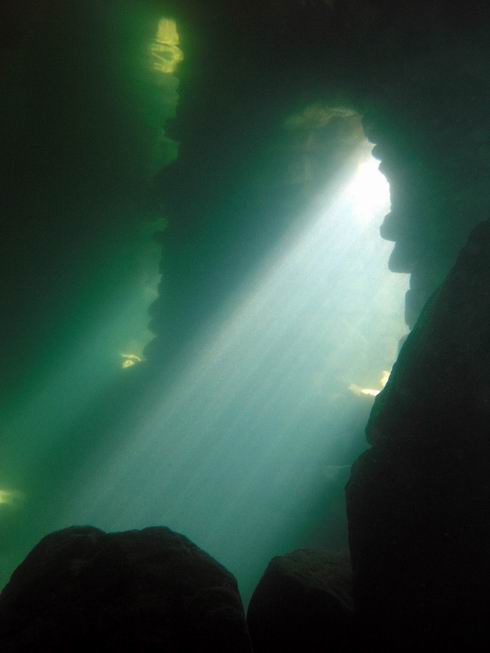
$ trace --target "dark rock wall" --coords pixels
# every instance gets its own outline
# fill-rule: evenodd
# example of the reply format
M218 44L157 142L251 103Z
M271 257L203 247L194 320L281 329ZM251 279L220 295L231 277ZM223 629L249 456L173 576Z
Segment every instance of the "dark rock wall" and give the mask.
M257 586L248 607L247 620L255 653L273 653L291 650L307 653L331 649L340 653L354 650L356 645L352 593L352 581L349 561L323 550L301 549L272 559Z
M424 304L438 285L443 281L472 228L488 215L490 197L487 187L489 165L488 136L484 115L490 99L488 82L470 74L442 69L436 77L432 71L421 74L420 69L408 83L401 80L384 100L383 110L365 117L366 133L376 145L374 153L381 161L381 169L390 182L392 209L381 227L381 236L396 243L389 264L392 271L410 273L410 287L406 299L406 322L412 328Z
M385 637L398 647L427 644L457 645L467 650L479 650L479 636L490 642L488 597L490 573L490 485L489 481L490 369L490 223L486 220L475 229L444 284L427 305L404 345L386 388L376 400L366 431L372 447L355 463L347 490L349 525L356 603L367 630L375 640Z
M249 262L271 245L309 200L316 188L277 184L283 162L270 157L286 116L315 102L353 107L364 116L365 130L391 186L392 208L382 227L381 236L396 243L389 268L412 275L406 302L406 323L412 328L425 302L446 275L473 226L484 217L490 199L486 182L490 153L485 115L488 104L488 75L484 63L488 57L489 7L484 1L456 7L446 1L388 3L383 1L271 2L198 3L190 1L162 3L179 21L185 58L179 69L180 99L177 118L168 133L180 143L179 161L161 174L156 186L171 223L163 239L162 282L160 297L153 307L152 328L157 336L148 354L156 360L176 350L205 315L211 315L223 297L237 289L247 274ZM212 287L220 287L215 305L203 301ZM325 176L318 180L317 190L328 181L329 163L324 161ZM266 169L273 169L273 178L264 183Z
M146 650L224 652L250 653L251 648L236 580L225 568L183 536L163 527L109 534L93 527L73 527L50 534L37 545L17 569L0 597L0 645L3 652L21 653L35 651L137 651Z

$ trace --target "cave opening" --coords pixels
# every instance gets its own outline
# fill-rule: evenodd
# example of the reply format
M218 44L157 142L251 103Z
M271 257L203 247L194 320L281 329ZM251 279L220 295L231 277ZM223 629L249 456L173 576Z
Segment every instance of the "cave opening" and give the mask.
M456 597L463 609L457 625L465 639L474 612L483 625L490 533L488 526L488 223L479 226L463 250L468 235L488 215L488 2L459 7L461 18L444 1L387 3L383 0L227 1L166 0L54 3L48 12L29 0L8 7L0 80L6 91L1 125L5 212L1 280L7 310L3 318L0 468L1 584L41 536L71 524L89 523L109 531L163 524L188 536L236 575L245 603L271 557L305 546L353 553L356 604L374 642L388 619L395 639L422 616L418 628L440 635ZM64 570L78 589L80 558L75 555ZM344 487L351 471L348 493L350 540L348 547Z
M379 226L389 207L389 190L363 130L360 113L345 104L314 100L270 107L254 102L265 116L262 129L254 131L245 118L249 107L236 108L236 125L226 125L224 143L206 143L205 156L227 155L208 178L197 179L193 132L179 154L152 113L157 94L162 104L155 113L161 122L176 113L178 68L186 62L184 44L173 19L153 20L145 67L124 97L142 119L144 127L167 148L168 177L180 168L184 182L167 195L181 207L163 217L154 204L143 228L128 227L123 244L112 249L114 276L130 260L129 283L111 288L93 322L76 333L80 347L58 352L30 395L6 422L13 462L5 475L1 501L17 552L31 538L70 523L90 523L108 530L139 528L160 522L188 535L236 573L246 600L271 555L297 546L321 544L345 551L347 539L343 490L351 462L364 446L363 429L373 398L385 384L404 331L402 301L406 280L386 269L392 245L379 238ZM151 301L154 343L146 327L146 312ZM192 224L181 216L190 206L198 215ZM156 234L164 254L158 270L159 244L152 240ZM195 197L184 186L189 178L194 185ZM222 177L226 168L235 170L234 176ZM53 470L47 485L44 468ZM103 256L93 270L105 267ZM64 410L56 410L61 393ZM167 198L164 178L161 197ZM243 150L246 165L238 163Z
M380 238L379 227L389 208L389 187L373 157L357 112L315 104L289 116L281 127L283 142L267 150L272 156L288 154L281 170L302 200L296 214L273 239L238 262L237 284L215 287L216 270L226 277L228 260L214 262L210 297L202 296L189 339L181 338L175 345L171 373L148 358L152 376L143 398L133 400L130 419L125 415L112 423L117 435L88 455L85 471L104 461L104 476L87 478L78 470L72 501L62 520L89 523L106 530L142 528L149 523L163 523L187 535L236 574L246 601L270 556L301 546L326 546L339 551L347 551L347 529L343 491L353 459L365 448L363 432L372 401L385 384L404 332L403 299L407 284L405 275L393 275L386 266L393 246ZM193 250L194 259L209 260L215 242L201 241ZM265 188L271 199L267 210L273 211L277 191L269 180ZM179 296L183 310L196 299L190 293ZM163 263L162 276L173 282ZM280 223L281 201L274 217ZM247 255L247 242L237 246Z

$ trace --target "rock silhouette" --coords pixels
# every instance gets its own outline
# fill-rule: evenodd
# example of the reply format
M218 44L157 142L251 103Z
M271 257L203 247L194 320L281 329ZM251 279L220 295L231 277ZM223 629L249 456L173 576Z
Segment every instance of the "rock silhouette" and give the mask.
M60 651L140 651L145 650L230 652L247 653L251 651L241 603L234 577L222 566L183 536L163 527L109 534L92 527L73 527L50 534L37 545L13 574L0 599L0 649L5 652Z
M354 594L359 615L375 640L386 638L390 645L401 648L420 645L459 646L467 650L475 650L481 640L490 642L488 594L490 578L490 520L487 512L490 501L490 443L489 439L490 395L490 223L486 220L475 229L446 281L430 300L402 349L387 386L376 400L367 428L368 438L373 445L354 465L347 490L349 529L354 577Z

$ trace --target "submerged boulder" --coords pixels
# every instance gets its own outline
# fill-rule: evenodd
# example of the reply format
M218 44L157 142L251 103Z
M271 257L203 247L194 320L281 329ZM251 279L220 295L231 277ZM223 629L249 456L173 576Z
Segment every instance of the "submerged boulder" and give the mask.
M315 653L322 650L350 651L353 645L353 611L351 589L351 571L349 562L326 551L302 549L272 559L251 598L247 618L255 653L277 653L285 651L297 651L303 653Z
M374 640L385 639L394 650L426 645L452 646L472 650L482 636L490 646L490 419L490 222L485 221L475 229L445 282L431 298L403 347L386 388L376 399L367 428L368 440L373 446L354 464L347 490L349 532L354 578L354 595L359 614Z
M88 527L73 527L50 534L37 545L17 569L0 597L0 649L5 652L60 651L132 651L159 650L171 652L197 651L249 653L251 649L241 602L235 579L225 568L183 536L163 527L147 528L143 530L107 534L100 530Z

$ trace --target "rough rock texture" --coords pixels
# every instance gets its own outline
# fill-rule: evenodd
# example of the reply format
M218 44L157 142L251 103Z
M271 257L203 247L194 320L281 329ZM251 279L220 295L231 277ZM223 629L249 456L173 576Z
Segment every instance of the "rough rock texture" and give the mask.
M376 100L377 108L365 114L364 125L369 138L376 143L373 154L381 160L380 169L390 182L391 210L381 227L382 237L395 243L389 263L391 271L410 273L410 287L406 295L405 316L408 326L412 328L426 302L447 275L473 228L482 220L487 218L490 205L490 195L488 190L489 152L485 113L490 101L489 83L478 78L477 65L471 62L472 74L465 70L450 70L449 61L438 61L436 69L429 72L421 67L421 62L414 58L408 65L411 79L402 78L387 91L378 93ZM476 53L471 54L460 55L467 63ZM437 61L437 52L433 52L432 61Z
M271 561L251 598L247 618L255 653L272 653L286 651L316 652L321 650L348 651L353 644L353 609L351 591L351 570L348 561L325 551L302 549L283 556L276 557Z
M179 69L179 105L176 119L166 134L182 144L177 162L163 171L156 182L170 225L162 238L163 260L161 293L152 308L152 328L156 336L146 355L159 366L195 334L195 328L218 309L207 299L211 294L218 305L225 295L237 292L249 271L248 266L275 242L335 173L337 161L323 152L333 151L330 127L296 140L291 150L283 128L285 117L315 106L348 106L363 115L366 135L376 145L375 152L390 183L392 208L381 229L383 237L396 243L389 267L394 271L410 273L410 289L406 297L406 322L412 328L425 302L447 274L476 222L487 217L490 204L488 177L490 158L490 133L488 127L489 78L488 73L490 6L488 2L456 3L445 0L293 0L287 1L167 0L182 28L182 48L187 55ZM303 169L310 171L318 162L321 172L304 182L297 173L307 152L315 155Z
M31 552L15 572L0 597L0 648L3 652L66 651L201 651L247 653L251 650L241 603L235 580L222 566L183 536L163 527L109 534L91 527L73 527L48 535Z
M362 619L373 636L390 638L399 647L432 643L450 647L476 648L479 635L490 645L490 428L490 222L485 221L475 229L446 281L430 300L404 346L386 388L377 398L367 428L368 439L373 446L354 465L347 492L349 526L354 579L354 594Z

